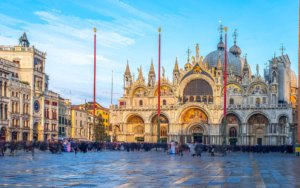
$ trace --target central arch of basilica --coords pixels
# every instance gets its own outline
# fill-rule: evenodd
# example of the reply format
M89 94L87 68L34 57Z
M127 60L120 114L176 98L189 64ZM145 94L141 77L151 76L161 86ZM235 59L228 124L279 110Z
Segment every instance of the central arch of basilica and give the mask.
M291 100L295 95L297 84L295 75L290 68L290 63L287 55L272 58L263 78L259 73L259 67L255 68L257 73L253 73L245 57L241 57L241 50L235 43L227 53L228 57L228 78L227 87L223 86L224 68L224 44L221 37L216 49L203 58L199 52L199 45L196 45L194 56L188 58L180 69L177 57L173 69L173 80L168 80L163 69L161 80L161 102L160 130L161 141L168 142L173 140L181 143L196 142L207 144L220 144L224 143L235 145L278 145L291 144L292 140L291 130L293 107L295 100ZM135 142L157 142L157 89L157 81L153 63L151 62L147 81L144 77L142 67L138 68L137 80L132 76L128 62L124 74L124 94L118 101L118 105L110 106L110 118L112 127L110 133L114 141ZM226 126L224 114L224 89L227 89L227 103Z

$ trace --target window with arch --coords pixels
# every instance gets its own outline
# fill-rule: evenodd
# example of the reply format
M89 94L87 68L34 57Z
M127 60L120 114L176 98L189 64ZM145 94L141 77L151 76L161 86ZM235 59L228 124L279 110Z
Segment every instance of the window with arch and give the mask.
M235 127L231 127L229 131L229 137L237 137L237 131Z
M139 100L139 106L143 106L143 100Z
M231 105L235 104L234 103L234 99L232 98L230 98L229 103Z
M8 108L7 103L4 108L4 119L8 119Z
M212 88L208 82L202 79L196 79L189 82L184 89L183 94L184 100L186 96L189 100L187 101L192 102L198 101L201 102L213 102L213 92ZM198 99L197 97L198 95ZM202 96L202 100L201 98ZM184 102L186 102L185 100Z
M3 104L0 104L0 120L3 119L4 119L3 116L3 110L4 112L3 108Z
M163 103L163 105L167 105L167 102L164 98Z
M2 81L0 81L0 96L2 96Z
M5 82L4 85L4 96L7 97L7 82Z

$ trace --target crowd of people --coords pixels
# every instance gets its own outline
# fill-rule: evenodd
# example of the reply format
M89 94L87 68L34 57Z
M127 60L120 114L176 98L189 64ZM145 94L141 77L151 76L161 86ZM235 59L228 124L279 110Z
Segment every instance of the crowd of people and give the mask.
M253 146L247 145L237 145L233 146L229 145L205 145L201 143L193 143L181 144L176 142L166 143L137 143L115 142L97 142L77 141L70 139L63 139L65 140L53 141L49 140L44 142L38 141L26 141L20 142L12 141L10 142L0 141L0 156L4 156L7 152L12 155L19 151L31 152L33 156L36 150L45 151L49 151L54 154L64 152L73 152L76 154L79 152L85 153L88 152L97 152L105 150L110 151L117 150L130 152L139 151L145 151L145 152L154 150L157 151L163 151L169 154L175 154L182 155L187 153L192 156L201 156L201 153L206 152L213 156L217 153L223 155L225 155L230 152L244 152L267 153L272 152L291 153L295 152L292 145L276 146L261 146L257 145Z

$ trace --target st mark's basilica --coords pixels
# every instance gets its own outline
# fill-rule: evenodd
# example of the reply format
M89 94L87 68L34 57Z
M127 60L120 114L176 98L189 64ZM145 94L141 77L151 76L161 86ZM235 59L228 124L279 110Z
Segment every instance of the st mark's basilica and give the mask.
M183 68L179 68L179 63L176 57L173 70L173 77L171 81L167 79L162 67L161 88L161 110L160 139L165 142L173 140L179 142L201 142L205 144L222 144L225 138L227 144L248 145L277 145L292 144L294 138L293 133L293 123L296 99L297 78L295 73L291 69L291 63L288 56L282 52L279 56L274 55L268 62L267 67L260 73L258 64L255 70L251 70L246 56L241 56L242 50L236 43L236 30L234 35L234 43L227 53L227 123L224 127L223 118L224 60L225 45L222 34L215 50L211 52L204 57L200 56L198 43L196 47L194 56L188 56ZM148 75L148 79L145 79L141 67L138 71L138 79L134 78L127 61L124 77L124 94L118 101L118 105L111 105L110 112L112 129L111 134L115 141L136 142L157 142L157 78L152 61Z

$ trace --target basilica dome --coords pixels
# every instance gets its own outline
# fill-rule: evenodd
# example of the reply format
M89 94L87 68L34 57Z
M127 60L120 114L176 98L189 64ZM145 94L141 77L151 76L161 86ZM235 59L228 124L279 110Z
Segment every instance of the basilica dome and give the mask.
M242 67L240 59L236 56L229 52L227 52L227 68L228 74L230 74L232 70L232 72L234 75L241 76L241 67ZM222 67L224 67L224 50L219 49L210 53L204 58L203 63L208 63L209 67L217 67L218 58L221 57Z
M291 71L291 86L293 87L297 87L298 83L297 85L297 77L294 71Z
M233 54L237 56L240 56L242 52L241 51L240 47L235 44L230 48L230 50L229 51Z

